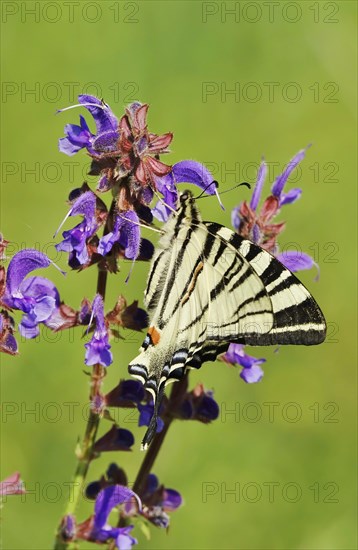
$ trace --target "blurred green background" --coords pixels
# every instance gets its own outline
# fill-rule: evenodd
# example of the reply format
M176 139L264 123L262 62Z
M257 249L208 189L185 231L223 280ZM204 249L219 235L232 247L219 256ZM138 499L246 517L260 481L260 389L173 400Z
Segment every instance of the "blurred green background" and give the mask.
M313 271L300 274L324 311L329 324L328 342L315 348L253 349L257 356L266 356L265 377L259 385L244 385L235 369L219 362L207 364L191 379L213 389L222 409L221 418L208 427L197 423L179 423L171 429L154 470L164 484L181 491L186 504L173 515L169 533L152 527L149 541L136 529L141 549L356 549L356 425L355 304L356 104L356 2L150 2L2 2L2 232L11 243L10 254L24 247L39 247L65 268L67 259L54 253L52 236L67 211L66 200L69 190L81 184L88 162L84 153L71 158L58 153L57 142L67 122L77 122L80 109L54 116L56 109L75 103L78 92L102 95L119 117L125 105L135 99L150 103L149 126L152 132L175 132L169 163L191 158L208 164L223 190L244 179L253 183L257 164L263 154L270 164L269 184L298 150L312 142L301 168L292 174L290 185L303 187L303 197L296 205L285 207L281 217L289 222L280 242L283 248L299 247L316 257L322 274L316 284ZM20 341L20 357L1 357L2 415L1 438L2 478L19 469L29 491L26 497L10 497L1 512L2 545L6 549L51 549L54 530L64 508L75 463L74 448L85 427L88 378L83 375L84 342L77 331L54 336L44 331L42 341ZM143 456L138 449L143 430L136 429L135 418L125 412L115 413L120 426L135 430L136 442L133 453L106 453L91 465L89 480L97 479L112 460L125 467L132 482ZM70 273L64 278L51 267L45 274L57 283L62 299L77 308L83 295L93 299L96 281L96 269ZM148 264L136 265L128 286L124 282L130 266L124 263L120 274L109 277L107 308L111 308L118 293L141 300ZM143 336L126 332L124 340L113 344L115 362L109 369L104 388L109 391L126 372L127 364L136 354ZM230 226L230 209L250 194L242 187L223 196L227 211L221 212L215 199L199 203L204 217ZM91 503L83 502L78 510L79 521L91 513ZM96 547L83 542L82 548Z

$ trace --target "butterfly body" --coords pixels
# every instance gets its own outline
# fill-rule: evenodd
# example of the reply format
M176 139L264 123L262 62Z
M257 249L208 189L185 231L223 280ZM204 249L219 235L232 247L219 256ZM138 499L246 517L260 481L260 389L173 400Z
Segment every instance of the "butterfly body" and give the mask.
M176 214L172 214L164 227L164 232L152 262L145 293L145 302L150 318L150 327L138 355L129 365L129 373L139 379L153 396L156 410L142 444L146 448L155 434L157 412L166 384L182 378L187 368L199 368L203 362L213 360L233 342L252 345L296 344L310 345L321 343L325 337L326 327L323 315L318 305L307 290L291 272L269 253L225 227L215 223L202 221L194 199L189 190L180 195L180 203Z

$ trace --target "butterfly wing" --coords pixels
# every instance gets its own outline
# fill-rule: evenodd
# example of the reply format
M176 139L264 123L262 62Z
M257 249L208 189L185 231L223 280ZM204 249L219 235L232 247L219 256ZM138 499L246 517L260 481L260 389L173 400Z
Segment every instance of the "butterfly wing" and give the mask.
M317 303L302 283L271 254L248 240L241 237L229 229L216 223L206 222L205 226L209 235L213 234L216 238L216 256L209 259L208 263L223 277L225 284L212 296L214 317L209 321L215 323L215 317L219 314L216 330L225 328L229 340L252 345L270 345L281 344L314 345L324 341L326 332L325 319ZM220 302L222 293L231 305L223 314ZM252 284L256 277L259 282L256 295ZM237 272L228 271L232 265L239 266ZM267 307L267 298L271 304ZM218 301L217 308L214 301ZM218 340L222 339L219 333Z
M195 205L187 202L166 225L165 235L153 261L148 280L145 299L151 318L150 327L139 354L129 366L129 372L140 380L152 394L156 405L152 421L143 442L145 447L155 434L157 412L166 384L183 377L186 367L199 368L204 361L213 360L233 342L255 345L290 344L316 345L324 340L326 327L322 312L308 291L289 270L268 252L219 224L200 221Z

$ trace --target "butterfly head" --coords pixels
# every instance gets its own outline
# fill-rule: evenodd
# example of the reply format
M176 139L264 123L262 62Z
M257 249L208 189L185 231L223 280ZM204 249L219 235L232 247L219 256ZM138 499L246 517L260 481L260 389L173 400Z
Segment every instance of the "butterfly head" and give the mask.
M180 207L184 207L189 204L191 204L194 202L194 198L193 193L189 190L185 190L184 192L180 193L179 198Z

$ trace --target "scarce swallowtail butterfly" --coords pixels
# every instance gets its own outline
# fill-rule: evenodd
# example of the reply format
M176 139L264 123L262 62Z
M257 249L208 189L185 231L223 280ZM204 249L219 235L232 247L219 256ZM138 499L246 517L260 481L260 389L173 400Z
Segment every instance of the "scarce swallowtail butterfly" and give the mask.
M140 380L153 397L155 405L153 416L142 443L142 448L146 449L156 433L158 409L167 384L181 379L187 368L200 368L203 362L215 360L218 355L226 351L231 342L259 346L281 344L314 345L324 341L326 332L325 319L317 303L298 279L271 254L225 227L213 222L202 221L191 191L186 191L180 195L178 212L171 214L163 229L163 235L152 261L145 292L145 304L149 313L150 325L139 354L129 365L128 370L132 376Z

